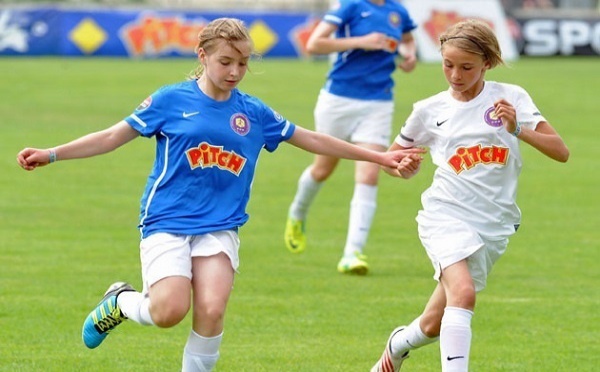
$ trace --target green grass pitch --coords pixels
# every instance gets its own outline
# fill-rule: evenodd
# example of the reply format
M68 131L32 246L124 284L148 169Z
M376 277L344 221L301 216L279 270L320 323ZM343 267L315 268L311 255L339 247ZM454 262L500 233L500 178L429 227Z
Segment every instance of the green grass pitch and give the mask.
M137 221L139 199L154 156L154 140L139 139L112 153L91 159L61 162L31 173L20 170L15 161L16 153L25 146L48 147L119 122L160 85L182 80L195 65L194 60L161 60L1 58L0 109L0 371L178 371L181 355L190 325L190 317L172 329L145 328L132 322L124 323L96 350L86 350L81 340L81 323L112 281L125 280L140 288ZM241 266L227 312L224 338L216 371L367 371L379 356L391 329L418 316L434 285L431 266L418 240L414 218L420 206L420 193L430 184L432 169L429 158L418 176L406 182L382 175L378 210L366 252L372 271L367 277L346 277L335 272L346 234L347 216L353 185L353 163L344 161L316 199L308 221L308 250L300 256L286 252L282 239L286 214L299 175L313 157L285 143L273 154L262 154L249 207L250 221L241 231ZM472 371L596 371L600 361L600 223L598 99L600 83L600 62L593 58L524 59L488 72L487 79L519 84L529 91L540 109L561 134L572 152L568 164L555 163L526 145L518 199L523 213L523 225L490 276L488 288L479 295L473 323ZM241 89L256 95L293 122L312 129L312 110L327 70L327 61L265 60L253 62ZM420 64L413 74L396 73L396 132L410 111L413 102L447 88L439 64ZM426 372L440 370L437 343L412 353L402 370Z

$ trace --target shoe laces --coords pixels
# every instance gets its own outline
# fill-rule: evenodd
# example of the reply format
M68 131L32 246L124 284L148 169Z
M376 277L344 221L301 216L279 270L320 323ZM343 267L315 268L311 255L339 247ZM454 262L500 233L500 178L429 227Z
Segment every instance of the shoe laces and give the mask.
M115 305L110 312L106 314L99 320L95 324L95 328L101 333L108 332L124 321L126 319L123 315L119 307Z

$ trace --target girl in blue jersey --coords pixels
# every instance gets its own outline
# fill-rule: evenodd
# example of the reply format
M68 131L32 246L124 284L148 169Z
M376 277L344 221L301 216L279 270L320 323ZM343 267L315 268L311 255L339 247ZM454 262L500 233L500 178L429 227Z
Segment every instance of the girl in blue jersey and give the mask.
M201 31L197 48L199 66L188 81L163 87L144 100L131 115L108 129L86 135L68 143L49 149L26 148L18 154L17 161L27 171L60 160L92 157L112 151L140 136L156 138L156 158L142 197L139 227L141 234L140 253L142 268L143 290L137 293L128 283L118 282L110 286L100 302L84 321L82 335L85 345L90 348L98 347L109 332L127 318L144 325L171 327L179 323L193 306L193 323L183 354L182 371L211 371L217 362L223 331L224 316L239 261L238 256L239 241L237 231L247 220L246 208L258 156L263 148L271 152L283 141L305 150L330 156L374 162L389 167L396 167L407 154L418 154L412 150L386 154L357 147L340 140L295 126L256 98L239 91L236 87L244 77L252 51L252 43L247 30L241 21L229 18L213 20Z
M315 54L337 53L336 57L325 84L319 95L314 112L316 130L375 151L385 151L389 145L394 108L392 91L394 84L392 75L396 69L396 59L400 53L403 59L397 67L406 72L412 71L416 63L416 47L411 31L416 27L406 9L395 0L342 0L338 6L327 13L311 35L307 44L308 52ZM379 169L376 164L356 161L354 194L351 201L348 231L342 258L337 266L338 272L365 275L369 268L363 252L376 210ZM339 157L318 154L311 165L300 176L297 191L289 210L284 237L287 248L296 254L304 251L306 244L305 223L310 205L326 180L331 176L339 162Z

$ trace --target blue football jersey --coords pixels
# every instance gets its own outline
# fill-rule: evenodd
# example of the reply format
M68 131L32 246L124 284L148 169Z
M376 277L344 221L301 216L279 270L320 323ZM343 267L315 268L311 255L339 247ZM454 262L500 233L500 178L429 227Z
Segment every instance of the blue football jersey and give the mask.
M384 33L388 38L387 43L388 47L384 50L372 51L357 49L339 52L330 71L324 89L335 95L358 99L371 100L392 100L392 91L394 84L392 74L396 68L396 63L395 59L398 54L398 46L402 38L402 34L409 32L417 27L405 7L395 0L388 0L382 5L377 5L368 0L342 0L339 7L331 10L324 16L323 20L337 26L336 37L340 38L362 36L375 32Z
M145 100L125 121L143 136L156 138L156 158L142 197L139 227L143 238L157 232L192 235L240 227L249 219L246 210L258 157L263 148L271 152L275 150L281 142L290 138L295 130L295 126L258 99L234 88L228 101L216 101L204 94L199 88L196 81L186 81L160 88Z

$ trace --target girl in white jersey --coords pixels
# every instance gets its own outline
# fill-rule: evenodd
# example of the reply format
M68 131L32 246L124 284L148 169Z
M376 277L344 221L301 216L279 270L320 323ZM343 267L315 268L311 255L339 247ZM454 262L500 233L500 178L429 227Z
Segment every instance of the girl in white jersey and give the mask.
M520 211L516 204L517 180L522 164L519 146L521 142L527 143L554 160L567 162L569 151L560 136L541 114L526 91L518 86L493 82L484 80L486 71L503 63L498 42L492 30L484 22L469 20L453 25L440 38L444 74L451 88L417 103L390 150L406 149L416 146L429 147L433 163L437 166L432 184L422 195L422 208L417 217L419 236L433 265L438 283L422 314L406 326L397 327L390 335L382 355L373 368L372 372L397 372L410 351L440 339L442 371L468 371L471 338L471 321L475 305L476 293L485 287L487 277L494 263L505 251L510 236L516 232L520 222ZM387 173L409 179L419 171L420 157L406 157L398 169L387 169Z
M200 33L197 48L199 67L187 81L163 87L149 97L128 117L107 129L86 135L68 143L49 149L26 148L17 154L17 161L27 171L60 160L91 157L109 152L141 136L156 138L156 159L142 199L139 225L142 237L140 244L143 290L138 293L128 283L118 282L110 286L102 299L84 321L82 332L83 341L88 348L98 347L110 332L127 318L144 325L155 325L162 328L176 326L193 307L192 329L184 346L181 370L185 372L207 372L213 369L217 361L223 333L225 311L239 262L239 242L237 230L249 219L245 209L248 201L257 160L262 148L272 152L284 141L310 152L356 160L371 161L396 168L401 158L414 150L385 153L367 150L329 136L304 129L289 122L257 98L239 91L236 87L244 78L252 52L252 42L247 29L239 19L223 18L211 21Z

